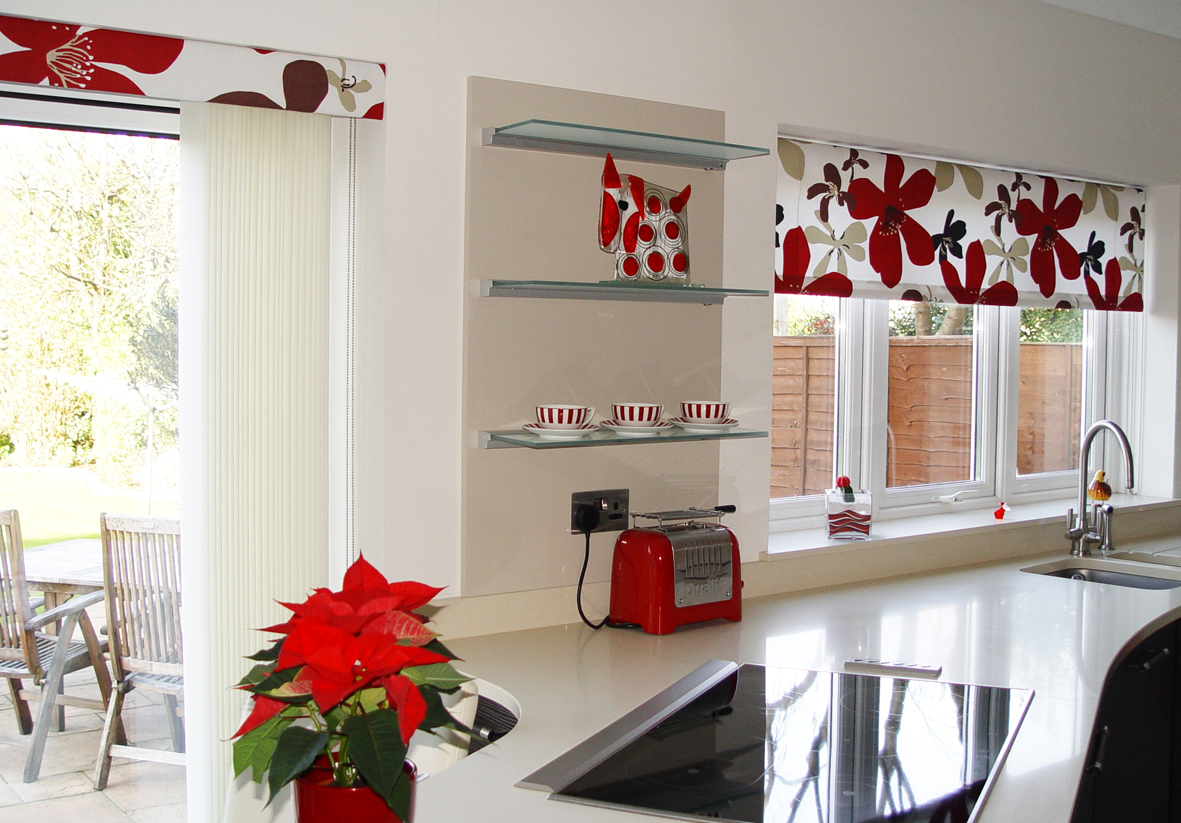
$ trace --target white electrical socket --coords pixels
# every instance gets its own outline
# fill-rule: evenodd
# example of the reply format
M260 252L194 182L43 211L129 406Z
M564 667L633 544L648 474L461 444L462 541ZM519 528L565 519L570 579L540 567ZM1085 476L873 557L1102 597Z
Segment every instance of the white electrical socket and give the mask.
M622 531L628 528L629 502L629 489L609 489L573 493L571 497L571 534L581 534L576 524L576 513L581 505L590 505L599 512L599 523L591 532Z

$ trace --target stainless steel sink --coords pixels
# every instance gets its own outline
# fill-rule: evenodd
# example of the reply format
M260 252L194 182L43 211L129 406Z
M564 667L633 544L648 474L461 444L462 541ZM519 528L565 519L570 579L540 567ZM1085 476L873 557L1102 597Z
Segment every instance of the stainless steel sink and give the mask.
M1181 568L1150 566L1140 563L1094 557L1072 557L1021 569L1025 572L1081 581L1142 589L1168 589L1181 587Z

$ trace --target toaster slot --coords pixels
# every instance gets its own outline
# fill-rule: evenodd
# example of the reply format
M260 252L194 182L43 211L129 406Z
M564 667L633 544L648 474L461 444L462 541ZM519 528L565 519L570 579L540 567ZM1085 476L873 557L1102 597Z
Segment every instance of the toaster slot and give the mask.
M684 607L729 600L733 592L733 581L731 533L726 528L695 528L690 530L671 532L667 535L672 545L675 606Z

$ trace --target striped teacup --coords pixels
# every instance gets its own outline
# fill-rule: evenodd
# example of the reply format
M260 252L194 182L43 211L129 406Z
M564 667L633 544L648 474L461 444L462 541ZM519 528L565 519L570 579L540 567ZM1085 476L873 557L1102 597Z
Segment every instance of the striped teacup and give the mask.
M728 418L730 404L716 401L686 401L681 403L682 418L688 422L701 423L720 423Z
M543 428L565 430L577 429L591 422L595 412L594 407L575 405L537 405L536 410L538 425Z

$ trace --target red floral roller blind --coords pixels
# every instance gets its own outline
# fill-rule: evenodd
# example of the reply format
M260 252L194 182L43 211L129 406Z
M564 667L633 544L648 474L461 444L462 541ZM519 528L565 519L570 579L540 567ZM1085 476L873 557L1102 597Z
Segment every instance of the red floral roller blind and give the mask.
M256 49L247 47L0 15L0 82L53 86L85 91L146 96L162 100L211 102L349 117L383 119L386 67L378 63Z
M779 138L780 167L777 194L776 292L983 304L1142 311L1145 192L1139 189Z

